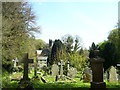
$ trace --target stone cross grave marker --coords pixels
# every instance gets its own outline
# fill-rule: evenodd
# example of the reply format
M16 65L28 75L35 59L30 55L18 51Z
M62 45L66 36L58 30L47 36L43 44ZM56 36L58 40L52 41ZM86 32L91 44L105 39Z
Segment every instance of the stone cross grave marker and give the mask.
M69 71L70 67L69 63L70 64L69 60L67 63L67 76L69 76Z
M55 76L59 74L59 68L57 64L53 64L52 67L51 72L52 70L52 76Z
M11 60L14 62L14 66L15 68L18 61L17 57L16 59Z
M90 68L89 67L85 67L84 71L83 72L83 82L91 82L92 80L92 72Z
M77 69L73 67L70 67L68 71L68 74L67 75L72 78L74 78L75 77L77 73Z
M70 67L69 63L70 64L69 60L67 63L67 69L68 71Z
M58 62L58 65L60 65L60 75L63 75L63 65L65 65L64 61L62 59L61 62Z
M111 67L109 71L109 82L116 83L118 79L117 76L116 68L112 66Z
M28 73L28 63L33 63L33 59L28 59L28 53L24 53L24 56L22 60L21 58L18 62L20 63L24 63L24 67L23 80L29 80Z

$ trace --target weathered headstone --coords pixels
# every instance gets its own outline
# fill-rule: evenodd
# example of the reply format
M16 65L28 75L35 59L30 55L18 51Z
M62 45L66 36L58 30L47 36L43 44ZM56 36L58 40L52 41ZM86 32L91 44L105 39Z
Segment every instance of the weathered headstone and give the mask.
M86 67L83 72L83 82L91 82L92 80L92 72L90 68L88 67Z
M69 71L68 69L68 76L72 78L76 77L77 71L77 69L73 67L70 67Z
M65 64L63 60L60 60L62 61L57 64L60 65L60 75L63 75L63 65L65 65Z
M24 55L23 59L21 59L17 62L22 63L24 63L24 68L23 79L21 80L29 80L28 73L28 63L33 63L33 59L28 59L28 53L24 53Z
M110 73L109 78L109 82L114 83L116 83L118 79L117 76L116 68L112 66L111 67L109 71L109 75Z
M96 88L100 88L105 89L106 88L106 84L107 83L103 82L103 65L104 59L103 59L98 56L99 54L99 50L94 50L95 57L93 57L90 59L92 72L92 76L91 89Z
M85 67L84 71L82 72L88 72L86 73L92 74L92 72L90 68L89 67Z
M52 70L52 76L55 76L59 74L59 68L57 64L53 64L52 67L51 72Z

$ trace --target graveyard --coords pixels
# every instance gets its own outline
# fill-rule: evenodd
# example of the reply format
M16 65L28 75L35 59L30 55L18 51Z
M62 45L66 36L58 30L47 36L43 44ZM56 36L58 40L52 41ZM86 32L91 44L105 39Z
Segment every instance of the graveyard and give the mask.
M34 73L33 73L35 71L31 70L32 72L32 73L28 74L30 79L31 79L30 82L32 82L32 83L35 89L36 88L49 88L47 89L54 88L66 88L71 89L69 88L73 89L71 88L77 88L75 89L80 88L86 89L90 88L90 83L87 82L86 84L83 80L80 80L80 78L71 78L75 80L74 81L77 81L75 82L66 82L69 81L73 81L73 80L64 80L64 82L55 82L56 77L55 79L55 77L51 77L50 75L44 76L38 74L38 78L36 79L31 78L33 77L34 77ZM23 73L21 72L22 73L17 73L9 75L9 77L3 77L3 83L6 83L5 86L2 86L6 88L7 86L8 90L10 88L15 89L20 85L17 83L21 82L19 81L20 79L18 78L22 78L19 76L22 76ZM120 86L120 83L111 83L106 81L107 87L108 88L115 88L115 90L117 89L119 90ZM48 82L46 83L45 83L39 78L43 77L44 77L44 79ZM10 77L14 78L14 80L10 80ZM23 86L19 87L21 88L25 87ZM79 76L81 76L80 74Z
M118 16L117 27L116 25L114 29L112 28L106 32L105 32L104 27L105 25L98 26L96 21L95 24L92 20L87 18L87 15L81 14L83 7L87 8L86 14L87 12L90 16L92 10L94 11L95 7L93 9L92 5L98 5L96 8L103 4L99 3L73 3L63 2L59 3L47 2L42 3L36 2L3 2L0 6L2 9L2 20L2 30L1 48L0 52L1 56L0 69L0 89L5 90L36 90L45 89L50 90L48 89L58 90L56 89L71 90L73 89L78 90L120 90L120 21ZM106 16L111 15L106 13L104 18L99 18L104 22L110 20L111 18ZM103 9L107 11L111 11L113 10L107 10L101 6L98 11L102 13ZM118 13L120 10L120 2L118 3ZM99 32L94 31L99 28L100 28ZM73 13L78 9L77 14ZM110 26L113 24L106 23ZM112 3L115 7L116 3ZM68 5L68 9L64 6ZM81 11L77 6L81 7ZM97 16L91 15L93 18ZM102 37L106 35L106 39ZM91 9L86 4L90 5ZM71 4L74 7L70 7ZM110 19L106 20L106 17ZM81 17L81 20L77 19ZM78 28L78 31L74 30ZM85 32L83 31L85 27ZM87 31L90 29L92 31ZM66 9L62 9L63 7ZM73 21L78 20L80 21ZM101 28L99 27L104 26Z
M120 82L117 75L116 68L113 66L112 66L103 74L102 74L103 72L100 68L99 65L97 64L97 67L93 66L96 65L96 63L93 63L94 65L93 64L90 69L88 66L84 68L83 72L78 72L76 68L70 67L70 63L69 60L66 64L67 64L67 74L64 73L64 71L65 71L63 67L65 64L65 62L62 60L56 64L54 63L52 66L50 72L48 69L48 71L44 68L44 70L41 66L41 69L38 69L38 63L34 62L34 64L30 67L29 63L33 63L33 60L35 59L29 59L28 57L28 53L24 53L23 55L24 55L23 59L18 60L18 59L13 60L14 66L14 68L16 68L20 67L22 65L18 66L19 63L22 63L23 63L22 68L23 66L23 70L19 71L15 71L11 74L6 74L9 76L3 76L3 88L7 88L5 87L9 88L7 89L11 88L16 90L18 88L24 89L25 88L31 88L36 90L37 89L48 88L48 89L52 88L56 88L77 89L83 89L88 90L90 87L94 89L95 88L101 88L101 90L107 88L108 90L112 88L112 89L116 89L115 90L120 88ZM103 85L99 87L98 85L94 86L94 83L92 87L92 81L99 82L103 82ZM39 60L44 60L42 55L42 58L39 57L39 54L37 54L37 58L38 57L36 61ZM104 59L101 59L100 62L102 61L102 63ZM95 69L90 70L92 69L91 68L95 68L93 67L96 67ZM92 58L94 59L98 58L99 59L101 58L95 57L97 58ZM43 62L41 61L40 65ZM98 66L99 68L97 71L97 69ZM102 70L104 68L102 67L101 67ZM95 73L95 74L92 73L96 72ZM98 59L97 62L99 61ZM44 65L42 66L45 67ZM93 62L93 60L91 61Z
M77 88L75 89L80 88L86 89L90 88L90 83L86 82L86 84L82 79L81 81L79 77L82 75L80 75L76 78L71 78L74 79L75 82L66 82L69 81L74 81L72 80L65 80L62 82L54 82L57 80L55 80L56 78L52 76L48 75L47 76L43 76L38 74L38 78L36 79L32 78L34 77L34 70L30 70L33 72L28 74L30 79L31 79L30 82L32 82L32 83L35 89L36 88L50 88L48 89L53 88L66 88L71 89L69 88L73 89L71 88ZM3 77L3 82L6 83L4 87L3 85L3 87L7 88L5 87L15 89L20 85L17 83L21 82L19 81L20 79L18 78L22 78L19 76L22 76L23 73L21 72L22 73L17 73L9 75L9 77ZM120 83L111 83L106 81L107 87L108 88L115 88L115 90L120 88ZM41 77L45 77L43 78L48 82L44 83L41 79ZM6 78L9 79L5 82L4 80L6 80ZM23 86L19 87L21 88L25 87ZM14 77L14 80L9 80L12 79L13 79Z

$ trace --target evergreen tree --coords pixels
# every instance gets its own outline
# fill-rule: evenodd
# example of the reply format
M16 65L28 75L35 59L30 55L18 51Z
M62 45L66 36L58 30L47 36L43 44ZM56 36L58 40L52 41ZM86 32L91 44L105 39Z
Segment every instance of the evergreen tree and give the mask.
M65 45L65 49L67 53L72 53L73 45L74 40L72 36L70 35L64 35L62 38L63 44Z
M63 52L64 54L63 50L63 46L62 42L58 39L59 40L55 40L55 41L52 48L51 53L51 61L50 59L49 63L52 64L55 62L56 63L60 61L62 58L63 60Z
M104 42L100 47L100 57L104 58L105 60L104 64L104 68L105 70L109 68L109 67L113 65L114 67L116 63L116 52L115 45L112 43L108 41L104 41Z
M89 58L95 58L94 51L95 50L99 49L98 48L98 47L99 46L95 45L94 41L89 49L90 54L89 52Z
M80 48L80 44L78 38L75 39L75 44L74 48L73 53L78 52L76 51Z
M119 29L115 29L113 30L109 33L108 40L108 41L112 42L115 46L116 50L116 63L120 63L120 42L119 33Z
M52 41L53 40L49 39L49 48L53 47L52 46Z

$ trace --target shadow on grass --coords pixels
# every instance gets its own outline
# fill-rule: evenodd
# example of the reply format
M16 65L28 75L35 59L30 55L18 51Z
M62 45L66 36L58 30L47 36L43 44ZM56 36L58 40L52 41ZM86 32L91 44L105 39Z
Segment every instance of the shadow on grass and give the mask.
M89 90L90 86L90 83L76 82L78 83L42 83L41 80L31 80L31 82L32 82L35 89L36 90ZM12 82L8 82L2 90L19 90L15 88L19 87L18 86L19 81L10 81ZM107 83L107 90L120 90L120 83Z

